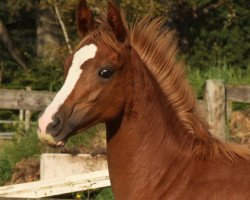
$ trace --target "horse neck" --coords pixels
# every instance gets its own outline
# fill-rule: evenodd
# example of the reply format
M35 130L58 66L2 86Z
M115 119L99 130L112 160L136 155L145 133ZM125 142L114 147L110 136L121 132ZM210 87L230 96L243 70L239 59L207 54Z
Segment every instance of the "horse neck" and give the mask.
M114 192L120 195L128 191L133 196L133 188L137 188L137 194L140 187L143 191L143 187L153 188L162 181L159 177L165 177L164 180L167 180L168 172L175 162L175 170L171 169L171 173L177 173L182 170L191 156L191 151L186 149L183 154L183 149L180 148L181 144L181 139L173 122L171 107L166 102L164 96L156 82L147 69L138 59L134 59L133 63L136 67L134 70L134 79L129 88L125 111L116 121L107 124L108 146L108 162L111 181ZM182 162L177 161L182 160Z

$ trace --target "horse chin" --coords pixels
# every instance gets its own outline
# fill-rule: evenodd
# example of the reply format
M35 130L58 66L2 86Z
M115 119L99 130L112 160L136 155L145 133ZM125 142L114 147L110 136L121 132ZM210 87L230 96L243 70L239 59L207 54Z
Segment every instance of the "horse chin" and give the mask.
M52 147L57 148L63 148L65 145L68 139L68 137L63 138L63 139L58 141L51 135L47 133L43 133L39 130L37 130L37 132L39 140L43 142Z

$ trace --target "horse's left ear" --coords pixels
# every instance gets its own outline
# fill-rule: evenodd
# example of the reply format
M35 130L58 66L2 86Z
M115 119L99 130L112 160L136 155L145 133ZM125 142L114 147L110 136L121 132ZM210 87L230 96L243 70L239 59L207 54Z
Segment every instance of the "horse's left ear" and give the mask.
M120 11L116 6L112 0L109 0L108 3L108 7L107 18L108 22L116 37L118 41L123 42L125 41L126 33L122 19Z

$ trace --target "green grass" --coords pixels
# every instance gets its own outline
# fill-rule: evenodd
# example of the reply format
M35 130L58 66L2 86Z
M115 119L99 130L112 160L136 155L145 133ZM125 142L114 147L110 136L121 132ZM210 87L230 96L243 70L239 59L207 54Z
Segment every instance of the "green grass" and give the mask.
M17 127L16 125L16 133L12 140L3 144L0 154L0 159L6 159L10 161L11 165L13 165L17 162L21 160L22 158L26 158L30 157L37 156L41 153L42 150L44 145L43 144L39 142L36 132L36 128L35 127L31 128L28 132L25 132L22 125L18 125Z
M42 144L39 142L34 130L32 130L28 133L26 133L17 128L17 130L16 128L17 134L13 137L12 141L6 142L4 142L1 148L0 155L0 185L3 185L6 181L10 179L11 175L11 173L16 164L16 163L25 158L33 157L37 157L40 155L42 148Z
M196 68L192 68L188 67L188 78L191 84L197 93L197 95L200 99L202 96L205 84L206 79L221 79L225 81L225 83L236 84L250 84L250 66L246 69L239 68L233 67L223 66L221 67L212 67L204 69Z
M31 158L29 157L39 158L40 154L44 152L56 152L61 151L57 149L51 148L39 141L36 131L36 127L32 127L27 133L24 131L23 126L17 126L16 129L17 134L12 138L12 141L1 141L0 152L0 185L2 185L11 178L11 173L17 162L18 162L25 158ZM97 131L97 127L94 127L82 133L76 135L69 139L67 146L69 148L79 144L82 144L89 147L91 140L94 136Z
M205 86L205 83L207 79L220 79L224 80L226 84L250 84L250 65L249 67L245 69L233 67L223 66L219 68L217 67L212 67L204 69L196 68L192 68L188 67L188 78L191 84L196 92L199 99L202 99ZM250 109L250 104L248 103L244 103L234 102L233 105L233 110L241 110Z
M85 200L114 200L113 192L112 191L111 187L107 187L107 188L100 189L90 190L83 192L78 192L74 194L73 193L73 197L74 199Z
M0 153L2 149L6 144L7 144L11 142L12 141L6 140L0 140Z
M4 183L10 179L11 175L11 171L12 167L10 163L7 159L0 159L0 186L4 184Z
M113 193L110 187L108 188L106 188L102 190L101 191L97 196L95 199L96 200L114 200Z
M91 140L95 135L98 131L98 126L95 126L81 133L79 133L69 138L69 140L67 142L66 146L70 148L73 147L77 145L83 145L87 147L89 147L91 144Z

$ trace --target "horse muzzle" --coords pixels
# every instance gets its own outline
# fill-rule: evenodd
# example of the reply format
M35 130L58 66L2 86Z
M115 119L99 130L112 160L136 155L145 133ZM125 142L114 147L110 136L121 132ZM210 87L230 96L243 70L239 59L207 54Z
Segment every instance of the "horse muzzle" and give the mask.
M65 146L67 139L64 139L59 141L55 139L52 135L45 133L43 133L39 130L37 130L37 132L39 140L45 143L50 146L55 147L61 148Z

